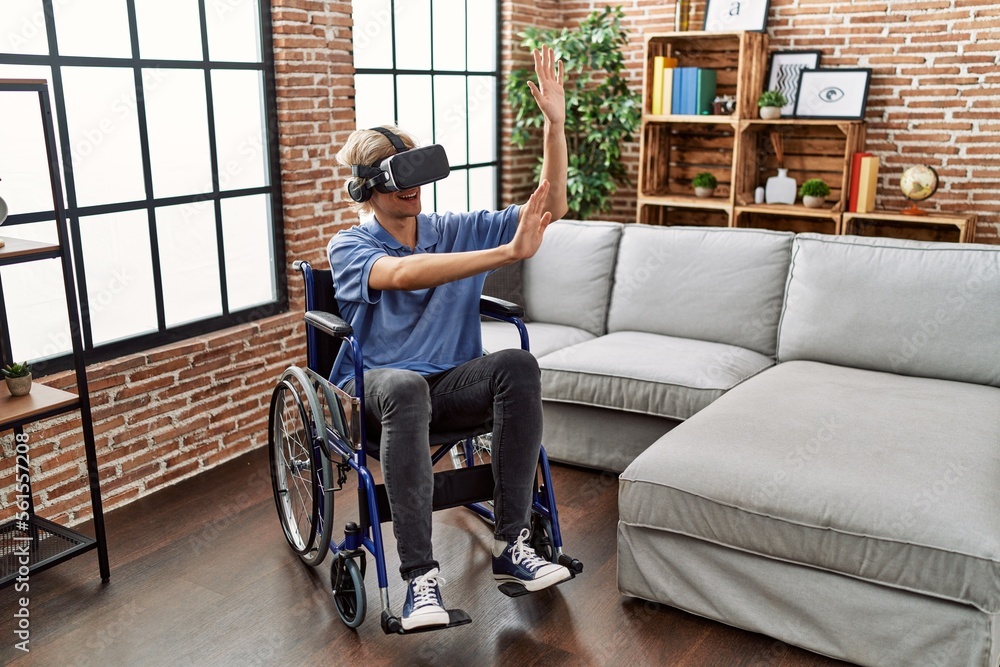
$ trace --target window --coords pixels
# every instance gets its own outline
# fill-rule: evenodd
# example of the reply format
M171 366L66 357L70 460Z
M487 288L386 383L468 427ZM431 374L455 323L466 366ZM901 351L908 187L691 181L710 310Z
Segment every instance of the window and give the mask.
M111 357L227 326L285 308L280 198L274 118L276 113L268 2L253 0L6 0L0 15L0 78L43 79L49 82L88 362ZM31 109L0 102L0 194L10 203L11 215L0 236L56 242L55 219L40 136L22 129L32 124ZM11 322L10 343L14 358L35 360L66 356L70 343L58 268L41 263L4 267L2 274Z
M439 143L445 147L453 173L446 179L425 188L422 200L426 211L460 211L496 208L499 176L497 118L498 92L498 7L495 0L353 0L356 116L359 129L393 122L415 135L421 144Z

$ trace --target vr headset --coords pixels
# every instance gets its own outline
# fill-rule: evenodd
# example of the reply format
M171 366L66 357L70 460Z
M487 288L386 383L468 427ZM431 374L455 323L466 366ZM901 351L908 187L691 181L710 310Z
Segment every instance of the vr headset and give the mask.
M377 127L369 129L379 132L391 142L397 153L372 165L352 165L352 176L363 179L359 181L352 180L348 187L349 194L354 201L362 203L370 199L374 190L384 193L406 190L440 180L448 176L450 172L450 166L444 148L437 144L411 149L407 149L401 138L385 128Z

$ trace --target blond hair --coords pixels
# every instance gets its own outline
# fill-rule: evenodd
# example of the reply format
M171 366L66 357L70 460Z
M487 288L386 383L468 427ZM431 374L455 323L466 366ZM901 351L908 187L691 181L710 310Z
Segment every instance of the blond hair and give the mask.
M352 133L343 147L336 155L337 161L344 166L360 165L371 166L392 155L396 154L396 150L389 139L379 132L371 129L358 129ZM408 150L417 147L417 141L413 136L394 125L386 124L381 127L394 134L398 135ZM355 202L351 200L351 208L362 215L371 215L373 211L370 201L364 202ZM363 179L351 176L345 183L345 190L352 185L359 185Z

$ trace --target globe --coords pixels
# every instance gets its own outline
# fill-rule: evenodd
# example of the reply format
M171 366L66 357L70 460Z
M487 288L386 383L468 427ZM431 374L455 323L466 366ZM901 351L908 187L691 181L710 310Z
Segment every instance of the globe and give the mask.
M906 169L901 176L900 185L903 194L913 202L923 201L931 197L935 192L939 183L938 175L932 167L924 165L918 165ZM914 204L909 208L904 210L903 213L920 215L926 213Z

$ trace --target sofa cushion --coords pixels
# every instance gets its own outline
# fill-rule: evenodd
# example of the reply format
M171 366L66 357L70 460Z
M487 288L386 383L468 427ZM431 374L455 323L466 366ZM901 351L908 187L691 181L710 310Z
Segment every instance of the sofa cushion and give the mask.
M539 359L542 375L542 394L544 399L620 410L676 419L687 419L739 383L773 364L770 358L742 348L714 343L639 332L616 332L556 351Z
M596 337L589 332L569 326L539 322L530 322L525 324L528 332L530 349L537 358L559 349ZM481 322L483 345L485 352L493 352L503 349L519 349L521 345L518 330L510 323L493 320Z
M815 361L902 374L1000 386L1000 246L915 242L898 240L801 234L795 241L785 307L780 326L778 359Z
M637 224L626 226L622 235L608 319L608 331L640 331L740 346L773 357L775 353L778 324L791 250L792 233L744 229L664 227Z
M641 453L620 477L620 518L626 524L678 533L759 555L831 571L888 586L969 604L989 613L1000 613L1000 514L997 510L997 481L1000 477L1000 388L906 376L800 361L780 364L743 383Z
M522 271L525 310L530 320L570 326L601 336L606 330L607 307L622 224L606 222L557 221L549 225L544 235L542 244L535 256L525 261Z

